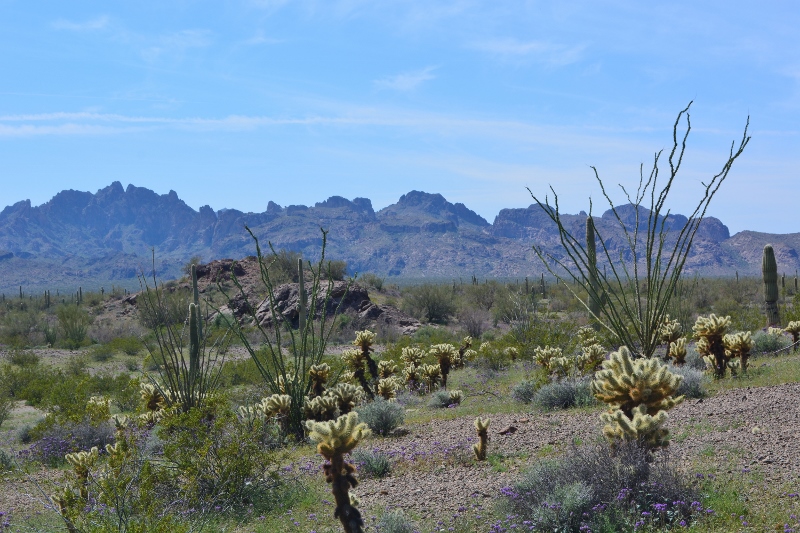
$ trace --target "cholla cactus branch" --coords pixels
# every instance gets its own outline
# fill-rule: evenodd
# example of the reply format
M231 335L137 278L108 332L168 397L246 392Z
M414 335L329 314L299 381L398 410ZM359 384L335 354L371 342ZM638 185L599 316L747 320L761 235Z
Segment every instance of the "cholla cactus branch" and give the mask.
M672 357L670 345L680 339L682 332L682 327L678 320L672 320L667 313L659 330L660 340L667 345L667 351L665 357L665 361L667 361Z
M723 339L730 324L730 316L719 317L711 313L708 317L699 316L693 328L694 336L697 340L696 347L697 351L702 355L712 358L716 378L723 378L726 373L729 358L726 354Z
M370 432L365 423L358 423L358 415L354 411L346 415L340 416L336 421L326 422L307 422L306 426L311 440L318 442L317 452L330 462L324 466L326 481L332 485L332 491L336 505L334 516L339 519L346 533L363 533L364 522L349 492L351 488L355 488L358 484L355 474L355 467L344 460L344 455L352 451Z
M800 321L790 321L784 330L786 333L790 333L792 336L793 348L793 352L796 352L798 348L798 343L800 340Z
M326 384L330 374L330 367L327 363L322 363L317 365L312 365L309 370L309 376L311 380L311 391L314 397L318 397L323 395L325 391L325 384Z
M485 418L477 417L474 422L474 424L479 441L478 443L473 445L473 449L475 456L478 461L482 461L486 459L488 447L488 428L490 424L490 418Z
M340 383L335 387L329 389L326 394L336 399L341 415L347 414L363 401L366 396L362 387L346 383Z
M373 381L379 379L379 376L377 364L374 359L372 359L370 355L373 351L372 347L375 341L376 336L375 333L368 330L365 330L356 332L356 338L353 342L353 345L358 347L361 351L366 362Z
M749 356L754 344L750 332L740 332L733 334L726 334L723 338L723 342L725 349L725 354L728 360L739 357L739 369L743 372L747 372L747 363Z
M429 354L436 358L438 361L441 373L442 388L446 390L448 376L454 359L458 357L458 351L453 345L444 343L431 346Z
M685 359L687 354L686 339L682 337L669 344L669 354L674 360L674 364L677 366L681 366L685 363Z

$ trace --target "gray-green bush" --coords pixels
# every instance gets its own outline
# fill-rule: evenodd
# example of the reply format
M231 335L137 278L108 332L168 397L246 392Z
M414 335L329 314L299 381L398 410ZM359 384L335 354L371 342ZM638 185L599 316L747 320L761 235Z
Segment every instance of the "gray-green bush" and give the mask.
M381 436L387 436L404 422L405 409L396 402L391 402L379 397L373 401L356 409L358 413L360 421L366 423L373 432Z
M588 406L597 403L591 392L590 380L586 379L563 379L542 386L534 395L533 402L543 408L549 410Z

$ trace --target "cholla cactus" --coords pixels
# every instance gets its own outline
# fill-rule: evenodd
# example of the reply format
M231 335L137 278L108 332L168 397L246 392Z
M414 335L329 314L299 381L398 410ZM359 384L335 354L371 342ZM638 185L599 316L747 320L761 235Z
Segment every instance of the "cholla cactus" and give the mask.
M479 347L479 353L487 353L491 348L491 344L488 342L483 342Z
M319 422L333 420L339 415L338 403L336 398L331 396L319 396L306 401L304 408L304 415L306 419L314 420Z
M655 442L659 446L666 444L667 432L660 427L665 419L666 413L660 414L680 403L685 397L673 397L683 378L668 371L667 367L654 358L633 360L629 351L624 345L603 363L602 369L597 372L591 386L594 396L611 407L611 411L601 416L601 420L607 424L603 432L608 438L613 440L618 437L628 439L633 438L648 445ZM648 414L652 419L641 417Z
M708 317L699 316L693 328L694 336L697 340L696 347L697 351L702 355L712 358L716 378L724 378L727 368L728 358L725 353L725 348L723 342L723 338L730 324L730 317L719 317L711 313Z
M431 392L436 388L441 378L441 369L439 365L432 364L430 365L426 364L419 367L420 376L426 383L428 387L428 391Z
M798 348L798 343L800 340L800 321L790 321L784 330L786 333L790 333L792 336L793 345L794 345L793 351L796 352Z
M111 400L108 398L100 396L93 396L89 398L86 407L86 414L90 421L94 423L99 423L104 422L110 418L110 408Z
M165 398L159 389L155 385L148 383L140 383L140 395L146 410L153 412L159 411L166 408L167 403Z
M586 373L591 373L595 372L605 359L606 351L602 345L595 343L596 344L584 345L580 354L576 357L575 364L580 371Z
M550 359L548 367L547 367L551 374L553 374L558 377L565 377L569 374L571 369L575 367L575 360L565 356L555 357Z
M421 381L421 370L419 367L407 366L403 369L403 377L409 387L413 387L413 386Z
M284 433L288 433L288 424L292 401L291 396L284 394L274 394L266 398L262 399L262 408L267 418L277 418Z
M444 343L431 346L429 354L438 359L441 376L442 388L446 389L448 376L454 359L458 357L458 350L451 344Z
M339 410L342 415L347 414L363 401L366 396L362 387L346 383L340 383L335 387L329 389L326 394L336 399Z
M770 335L782 337L784 332L785 331L781 328L777 327L773 327L769 326L771 327L767 327L767 334Z
M479 440L477 444L473 445L473 449L475 456L478 461L482 461L486 459L488 446L488 428L490 424L490 419L486 418L476 417L474 424Z
M669 354L674 360L674 364L677 366L682 366L685 362L685 358L687 354L686 339L681 337L669 344Z
M341 356L342 360L348 367L352 371L355 378L370 398L371 400L375 397L369 382L366 378L365 369L364 365L367 359L366 358L363 351L355 349L344 350Z
M504 354L512 361L516 361L516 360L519 355L519 350L515 347L511 346L513 347L508 347L504 349Z
M548 346L542 347L537 346L534 350L534 358L535 362L544 368L550 370L550 361L554 358L563 356L562 350L557 347L552 347Z
M397 365L389 360L383 360L378 362L378 370L379 378L384 379L389 378L395 375L397 371Z
M467 349L464 353L462 357L462 364L466 363L466 361L471 361L475 359L477 357L478 353L477 351L471 349Z
M463 392L460 390L454 390L448 391L449 399L449 405L459 405L463 400Z
M462 341L462 343L458 350L458 354L454 361L454 368L464 368L467 358L466 353L471 348L473 340L472 336L466 336Z
M396 396L396 391L398 390L399 386L394 377L389 377L387 378L383 378L378 381L377 390L377 394L382 397L386 400L393 400Z
M309 375L312 387L311 389L313 397L318 397L323 395L325 391L325 384L326 384L330 374L330 368L328 364L323 363L318 365L312 365L309 369Z
M600 344L600 342L596 335L596 331L591 327L587 326L584 326L578 329L577 334L579 345L582 347L590 346L596 344Z
M89 452L83 451L64 455L67 462L73 466L74 473L77 478L80 497L85 501L88 499L88 485L90 470L98 460L99 449L95 446Z
M420 366L425 355L425 354L420 348L416 347L406 347L402 349L401 359L406 367L411 367L416 368Z
M681 337L682 331L682 327L677 319L671 319L668 314L664 317L664 321L659 329L660 340L667 345L667 352L665 356L665 360L669 360L672 356L671 351L671 344L675 342Z
M370 432L365 423L358 423L358 415L354 412L340 416L336 421L324 422L317 422L307 421L306 426L311 440L318 442L317 451L330 463L323 466L326 481L332 484L332 491L336 505L334 516L338 518L342 524L345 533L363 533L364 523L360 513L355 506L356 500L351 498L349 490L357 486L358 482L355 476L355 466L345 461L344 456L355 448Z
M726 356L729 360L739 357L739 369L742 373L747 371L747 361L753 346L753 342L750 331L745 332L740 332L733 334L726 334L723 338L723 343L725 347Z
M360 349L374 381L375 380L379 379L377 363L371 358L370 354L373 350L372 347L375 341L376 335L375 333L368 330L365 330L356 332L356 338L352 344Z

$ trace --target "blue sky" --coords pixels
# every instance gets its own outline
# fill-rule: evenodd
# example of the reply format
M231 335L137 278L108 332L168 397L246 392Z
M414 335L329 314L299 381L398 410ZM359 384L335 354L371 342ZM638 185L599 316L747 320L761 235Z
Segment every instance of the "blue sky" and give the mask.
M594 165L608 184L636 185L640 162L650 166L654 152L671 146L671 129L678 112L692 99L692 131L685 161L668 206L675 212L687 212L702 190L700 184L720 169L750 114L752 140L714 201L709 213L722 219L733 232L746 229L778 233L800 232L797 204L800 199L800 10L795 2L699 2L577 1L571 2L431 0L259 0L139 2L31 1L0 0L0 205L27 199L39 205L64 188L95 191L116 180L166 193L173 188L189 205L263 212L270 199L282 205L315 203L333 195L370 198L378 210L413 189L442 193L451 202L463 202L491 222L502 207L526 207L532 201L525 187L543 196L552 183L567 213L587 209L590 195L598 212L603 206L589 165Z

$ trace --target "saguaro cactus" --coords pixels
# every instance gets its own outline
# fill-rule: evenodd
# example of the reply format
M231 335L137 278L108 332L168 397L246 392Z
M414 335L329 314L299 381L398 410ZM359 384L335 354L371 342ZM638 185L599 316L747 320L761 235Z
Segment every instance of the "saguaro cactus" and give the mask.
M597 268L597 260L595 240L596 238L596 232L592 217L588 216L586 220L586 246L588 261L588 280L589 296L588 301L593 327L599 327L598 320L602 305L602 289Z
M778 306L778 301L779 295L777 281L778 277L777 272L777 266L773 248L769 244L764 247L762 261L762 273L764 284L765 306L765 311L767 319L767 326L775 326L779 325L780 321Z
M611 407L610 411L601 415L601 420L606 423L603 432L609 440L634 440L651 448L666 446L668 442L668 431L661 427L666 420L666 411L684 400L683 396L673 397L683 378L668 371L667 367L655 358L633 360L627 348L623 346L618 351L611 354L610 359L605 361L601 370L597 372L591 386L594 396Z
M336 505L334 516L339 519L342 524L345 533L363 533L364 522L359 511L353 504L349 490L358 486L358 481L355 476L355 466L345 461L344 456L355 448L370 432L365 423L358 423L358 415L354 411L346 415L340 416L336 421L324 422L317 422L307 421L306 426L311 440L318 442L317 451L330 463L323 466L326 481L332 485L332 491Z
M478 443L473 445L473 449L475 456L478 461L482 461L486 459L488 447L488 428L490 424L490 419L486 418L476 417L474 424L479 439Z
M187 391L190 395L196 392L195 388L197 383L199 369L200 351L200 332L199 307L194 303L190 303L189 308L189 374L188 376L189 386Z

